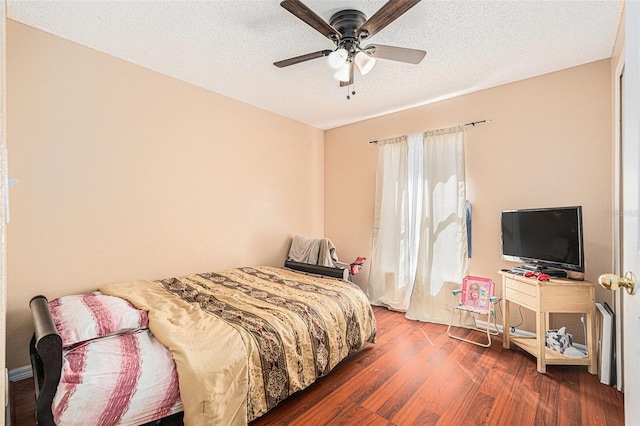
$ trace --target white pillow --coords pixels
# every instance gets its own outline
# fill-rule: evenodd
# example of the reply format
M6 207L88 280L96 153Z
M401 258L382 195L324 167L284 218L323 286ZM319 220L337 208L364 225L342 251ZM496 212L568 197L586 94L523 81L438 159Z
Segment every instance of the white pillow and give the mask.
M79 345L64 352L62 375L51 407L57 425L139 425L148 423L182 410L179 398L179 388L176 368L169 350L156 340L147 329L133 333L121 334Z
M63 346L65 348L87 341L148 327L148 316L146 311L138 310L127 301L117 297L104 295L98 292L79 295L65 296L49 302L49 308L58 332L62 338Z

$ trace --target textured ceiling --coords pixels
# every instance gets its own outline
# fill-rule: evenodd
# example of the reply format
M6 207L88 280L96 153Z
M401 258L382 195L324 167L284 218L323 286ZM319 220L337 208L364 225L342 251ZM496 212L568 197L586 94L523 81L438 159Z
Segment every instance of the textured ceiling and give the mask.
M55 1L7 0L7 13L9 18L150 69L322 129L327 129L396 111L610 57L612 52L623 5L623 1L422 1L366 42L427 50L426 59L419 66L379 59L370 74L355 77L356 95L347 101L347 89L339 87L324 57L280 69L272 65L275 61L334 47L330 41L281 7L278 0L189 1L91 0ZM327 21L337 11L349 8L359 9L370 17L386 0L303 0L306 5Z

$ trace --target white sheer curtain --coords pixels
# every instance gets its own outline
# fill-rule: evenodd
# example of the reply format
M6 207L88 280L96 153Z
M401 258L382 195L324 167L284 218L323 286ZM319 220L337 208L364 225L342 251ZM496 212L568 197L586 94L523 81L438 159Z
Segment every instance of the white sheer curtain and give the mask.
M368 297L372 303L403 311L407 309L415 277L419 236L422 183L420 178L416 179L416 175L422 177L422 133L379 141L376 180L376 197L375 202L372 257L368 289Z
M449 312L446 305L450 303L449 283L460 283L467 271L467 248L465 212L464 125L385 140L379 144L373 238L373 251L367 293L372 303L407 312L407 318L435 322L448 322Z

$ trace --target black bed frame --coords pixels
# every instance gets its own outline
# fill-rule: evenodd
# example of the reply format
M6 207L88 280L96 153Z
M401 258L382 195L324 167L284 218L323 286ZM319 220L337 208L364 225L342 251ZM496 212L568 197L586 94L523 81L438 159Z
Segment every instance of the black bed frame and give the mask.
M32 315L35 331L30 344L30 353L36 396L36 420L38 425L44 426L55 425L51 408L54 396L61 378L62 364L62 339L58 333L48 307L48 301L45 296L39 295L32 298L29 303Z
M286 260L284 264L285 267L295 270L308 273L313 274L348 280L349 274L347 269L342 268L330 267L306 263L295 262L290 260Z

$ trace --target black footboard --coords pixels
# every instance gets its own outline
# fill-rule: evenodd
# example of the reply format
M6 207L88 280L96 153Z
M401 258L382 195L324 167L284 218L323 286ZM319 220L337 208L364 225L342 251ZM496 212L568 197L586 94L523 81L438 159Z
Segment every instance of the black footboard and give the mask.
M348 270L341 268L328 267L324 266L305 263L296 262L289 260L285 260L284 267L303 272L320 275L336 278L340 278L346 280L348 279Z
M58 333L48 308L46 297L40 295L31 299L30 304L35 331L30 343L30 352L36 395L36 418L38 425L55 425L52 410L52 402L61 377L62 363L62 339Z

